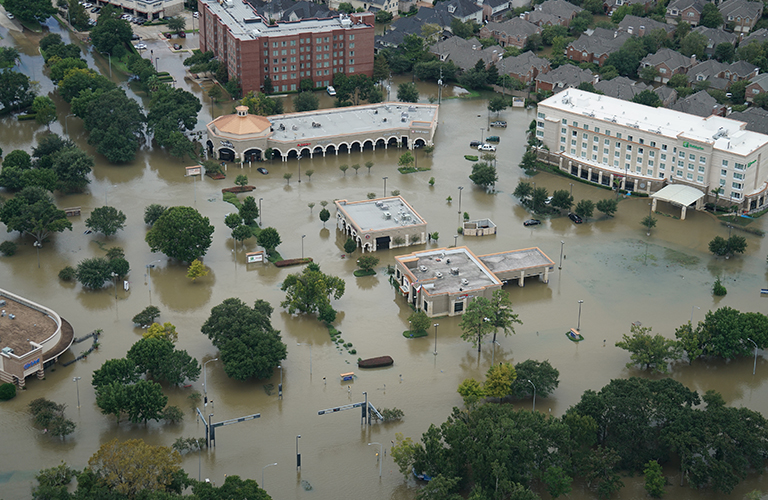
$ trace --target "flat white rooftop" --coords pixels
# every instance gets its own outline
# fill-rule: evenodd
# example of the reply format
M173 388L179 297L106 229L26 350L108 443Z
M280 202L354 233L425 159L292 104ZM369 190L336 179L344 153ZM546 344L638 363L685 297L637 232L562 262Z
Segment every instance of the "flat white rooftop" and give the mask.
M400 196L353 202L342 200L336 202L338 209L345 213L348 219L359 227L361 231L377 231L417 225L426 223L412 207Z
M547 107L578 114L606 122L608 128L612 122L675 140L681 139L710 144L715 149L746 156L768 143L768 135L745 130L744 122L718 116L701 117L664 108L657 108L575 89L567 89L541 102L539 107Z
M517 272L528 269L551 266L555 263L543 253L538 247L533 248L517 250L479 256L479 258L494 274L513 272Z
M437 123L438 104L409 104L394 102L383 103L336 108L269 116L274 131L270 138L277 141L292 142L304 142L320 140L324 138L335 139L341 136L379 132L385 137L387 131L406 128L413 128L429 130Z
M446 293L466 292L494 285L500 285L501 281L483 265L481 261L466 247L457 247L432 250L395 257L404 263L413 274L419 284L423 286L426 292L431 295Z
M268 25L262 17L256 13L252 6L242 0L225 0L220 3L218 0L201 0L213 13L217 15L237 39L246 40L255 39L262 36L280 36L308 32L316 32L344 28L366 27L368 25L351 22L345 15L332 18L316 19L309 19L292 22L280 22L275 25Z

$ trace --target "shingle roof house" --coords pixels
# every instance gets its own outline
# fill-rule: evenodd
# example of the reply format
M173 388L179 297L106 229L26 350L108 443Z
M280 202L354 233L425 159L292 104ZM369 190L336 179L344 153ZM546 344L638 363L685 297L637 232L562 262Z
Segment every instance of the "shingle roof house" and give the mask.
M570 64L566 64L545 74L539 74L536 78L536 91L542 90L556 93L567 88L577 87L582 83L587 82L595 84L599 79L589 71Z
M641 67L653 66L657 69L659 73L655 80L663 83L667 83L672 75L680 73L686 73L696 62L695 56L689 57L667 48L662 48L655 53L647 56L641 60Z
M467 70L474 67L478 60L483 60L486 66L499 62L504 51L500 46L494 46L483 49L481 43L475 38L467 40L460 37L455 36L439 42L430 47L430 52L438 56L441 61L451 60L457 66L463 70Z
M768 112L762 108L758 107L752 107L742 112L733 112L728 117L732 119L742 121L746 123L746 130L764 134L768 134Z
M698 26L704 6L707 3L703 0L671 0L667 6L665 17L668 24L676 25L680 21L684 21L693 26Z
M649 86L641 82L637 82L625 77L621 76L608 80L602 80L595 84L595 89L600 91L605 95L616 98L629 101L639 93L650 88Z
M493 38L503 47L510 45L519 48L523 48L527 41L529 36L535 33L541 33L542 28L530 22L518 17L515 17L503 22L489 22L481 28L478 34L481 38Z
M680 99L669 108L671 109L694 115L705 117L715 114L721 116L725 116L726 112L726 106L718 104L714 97L704 90L702 90L683 99Z
M648 18L631 15L627 15L619 24L618 31L623 31L635 36L643 36L657 29L662 29L666 31L669 37L674 31L676 27Z
M624 43L631 35L626 33L602 28L595 28L591 35L583 34L576 40L570 43L566 49L567 57L572 60L582 62L596 63L601 66L611 53L619 50Z
M707 40L707 44L704 52L710 57L714 55L716 47L722 43L728 43L735 46L736 42L738 39L738 35L719 29L710 28L703 26L698 26L691 31L693 31L703 35Z
M584 9L564 0L547 0L541 4L536 5L532 11L525 13L525 19L539 26L554 25L559 25L568 26L571 20Z
M733 31L739 33L748 33L755 25L762 15L763 9L763 3L754 1L744 0L727 0L718 5L718 8L721 13L726 24L733 24Z
M546 59L538 57L531 50L514 57L508 57L502 60L501 64L496 66L500 68L500 72L504 72L512 77L529 84L540 74L546 73L550 71L550 62Z

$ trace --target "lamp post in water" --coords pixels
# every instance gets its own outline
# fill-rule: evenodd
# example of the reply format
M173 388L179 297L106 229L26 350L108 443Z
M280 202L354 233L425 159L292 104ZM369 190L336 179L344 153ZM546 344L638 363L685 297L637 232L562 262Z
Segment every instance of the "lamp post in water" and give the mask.
M534 389L533 396L533 400L532 411L535 411L535 407L536 391L536 387L534 383L529 379L526 381L532 385Z
M576 331L580 331L580 321L581 315L582 305L584 301L582 300L580 300L578 301L579 305L579 309L577 327Z
M382 469L383 449L383 445L380 443L376 442L375 442L368 443L368 446L375 445L379 445L380 449L378 454L379 468L379 473L380 479L382 476Z

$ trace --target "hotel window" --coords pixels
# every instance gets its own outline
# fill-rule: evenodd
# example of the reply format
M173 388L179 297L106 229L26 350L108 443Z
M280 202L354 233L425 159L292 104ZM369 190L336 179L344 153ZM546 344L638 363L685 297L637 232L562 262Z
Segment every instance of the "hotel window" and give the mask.
M539 121L538 123L537 121L537 127L542 128L544 128L545 125L544 122ZM354 62L353 58L351 61L350 59L350 64L353 64Z
M666 165L664 163L660 163L659 166L659 170L665 170Z
M538 138L539 137L544 137L544 132L540 130L537 130L536 134ZM350 67L349 70L350 74L352 72L354 72L354 68Z
M573 156L574 155L576 154L576 150L575 148L571 148L570 152Z
M592 150L596 152L598 151L598 147L597 145L593 145Z
M653 150L649 151L649 156L650 158L654 158L655 156L655 151L651 151Z
M574 127L578 127L578 122L574 121L572 123L573 128Z
M628 170L630 169L630 165L629 163L625 163L625 169Z
M643 158L641 157L636 157L636 163L641 163L643 162Z
M605 134L609 136L611 135L611 131L610 130L607 130L606 129Z
M574 139L571 140L571 145L575 146L576 144L576 140Z
M734 169L737 170L743 170L745 169L744 165L739 163L735 163L734 165Z
M560 140L561 143L565 143L566 142L566 138L565 137L561 137Z
M666 144L662 144L661 148L662 150L663 151L667 151L667 146Z
M641 174L642 170L643 169L639 166L637 166L635 171L637 172L635 173Z
M656 145L655 141L651 141L650 144L651 147L656 147Z
M638 154L641 155L644 153L644 149L642 148L638 148Z
M658 176L659 178L663 179L665 174L662 172L660 172Z
M733 178L735 179L742 180L744 179L744 174L736 172L733 174Z
M721 176L727 176L727 172L728 173L726 169L721 169Z
M620 153L619 151L615 151L614 153L614 157L618 158L619 156L620 158Z
M736 189L742 189L742 184L737 182L733 182L732 185L733 188Z
M649 160L648 162L648 166L652 167L653 165L654 167L654 162L653 160Z
M594 136L593 138L593 142L597 143L599 142L599 138L598 136Z
M610 145L610 141L609 139L605 139L604 141L604 145L608 146Z
M615 148L621 148L621 144L620 142L616 142L615 144Z
M564 146L560 146L560 150L561 152L565 152L565 148Z
M617 167L619 166L619 162L618 160L614 160L613 164L616 168Z
M633 136L628 136L627 139L629 141L633 141Z
M537 115L537 117L543 119L545 118L545 114L541 112L538 112Z
M705 168L704 166L700 166L699 165L698 170L700 173L704 173L705 172Z
M741 197L741 194L737 192L732 192L731 194L731 198L738 199L742 198Z
M706 158L704 156L700 156L699 158L699 162L703 164L707 163L706 162Z
M683 177L683 171L681 170L677 170L676 173L677 177Z
M640 144L644 144L644 140L643 138L639 138L639 142Z
M653 169L647 169L646 174L646 175L651 176L653 175Z
M702 176L697 176L697 182L702 183L704 182L704 177Z
M608 148L604 148L603 150L603 154L606 155L610 154L609 153L609 149Z
M665 160L667 159L667 155L663 153L661 153L660 156L661 160Z
M577 132L576 131L572 131L572 136L575 137L577 136Z
M685 164L684 165L684 161L680 160L678 162L678 167L683 168Z
M617 133L616 136L619 139L621 139L622 135L621 133Z
M592 160L595 161L597 160L597 155L595 154L592 155Z
M586 142L583 142L581 145L581 146L583 149L587 149L588 146Z
M693 174L689 172L688 172L686 176L686 177L688 180L692 180L693 178Z
M582 151L581 153L581 157L584 158L586 158L586 152Z
M561 128L561 132L562 134L566 134L567 133L567 129L565 128Z
M722 160L722 166L727 167L728 165L728 160Z
M691 163L688 163L688 170L693 171L695 167L695 165Z
M724 186L726 184L726 180L724 179L720 179L720 186Z
M600 131L599 127L595 127L594 130L595 133L599 133Z
M564 117L561 121L561 122L563 125L567 125L567 119L565 118Z
M691 161L695 161L696 159L696 155L694 154L689 154L689 160Z
M603 164L607 164L608 163L608 159L604 157L603 156L602 162Z
M584 130L589 130L589 127L586 123L584 126Z
M583 139L587 140L588 139L588 135L587 133L583 133L582 135Z

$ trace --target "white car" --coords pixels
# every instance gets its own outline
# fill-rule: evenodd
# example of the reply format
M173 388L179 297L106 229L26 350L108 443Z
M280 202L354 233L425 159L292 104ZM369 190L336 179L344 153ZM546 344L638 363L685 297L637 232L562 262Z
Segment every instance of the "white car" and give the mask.
M486 151L495 152L496 150L496 146L486 143L484 143L476 148L480 151Z
M199 12L194 12L193 15L194 18L199 18Z
M135 48L139 50L143 50L147 49L147 45L144 43L139 43L135 45Z
M336 92L334 87L332 86L328 86L327 88L327 92L329 96L336 96Z
M13 20L15 17L12 13L8 12L6 14L8 18L8 19Z

